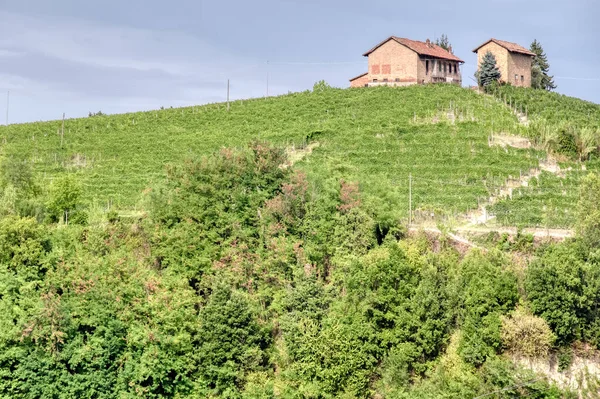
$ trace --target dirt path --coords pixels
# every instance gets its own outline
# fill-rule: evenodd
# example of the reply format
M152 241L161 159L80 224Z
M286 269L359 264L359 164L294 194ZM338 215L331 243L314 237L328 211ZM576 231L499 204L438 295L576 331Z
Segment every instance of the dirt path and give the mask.
M451 241L469 248L477 248L486 251L487 249L473 242L465 236L474 235L480 235L488 233L496 232L500 234L508 234L515 237L519 232L518 228L505 227L463 226L451 229L451 231L445 233L436 227L426 226L412 226L407 229L412 233L423 232L434 234L438 236L446 235ZM520 231L525 234L530 234L539 239L548 238L561 241L573 237L573 231L565 229L552 229L528 228Z

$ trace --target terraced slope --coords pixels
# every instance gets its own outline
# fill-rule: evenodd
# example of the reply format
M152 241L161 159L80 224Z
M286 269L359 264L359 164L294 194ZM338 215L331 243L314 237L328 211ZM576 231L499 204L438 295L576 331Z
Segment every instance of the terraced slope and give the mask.
M380 218L391 220L408 218L409 176L412 175L412 204L416 218L425 219L462 214L477 207L512 178L538 166L547 154L532 149L502 148L489 145L489 136L494 133L527 135L527 127L520 125L516 116L508 107L491 97L479 95L469 90L448 85L433 85L402 88L335 89L298 93L285 96L233 102L229 113L223 104L66 120L63 139L60 121L15 125L0 128L1 155L31 164L37 175L47 183L60 174L75 173L85 185L87 201L103 204L109 201L121 209L137 207L143 191L161 181L165 175L165 165L214 151L225 146L244 146L252 140L266 140L282 146L300 148L310 142L319 142L312 154L293 166L305 171L314 181L358 181L365 200ZM522 219L526 220L538 210L532 209Z
M600 171L600 105L551 92L511 87L501 87L494 95L503 102L509 104L516 111L522 112L527 111L529 122L529 127L522 132L532 139L534 146L552 152L555 164L550 170L543 171L537 178L530 180L528 185L513 191L512 198L501 201L489 209L497 215L498 221L504 225L515 225L549 227L571 227L575 222L575 205L578 198L578 189L580 180L591 171Z

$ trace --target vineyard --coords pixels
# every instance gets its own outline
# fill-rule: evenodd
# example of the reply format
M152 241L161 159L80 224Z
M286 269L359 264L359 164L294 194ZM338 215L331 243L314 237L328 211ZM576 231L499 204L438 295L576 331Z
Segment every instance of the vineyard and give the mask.
M501 189L506 182L538 166L547 157L545 152L532 149L503 148L488 145L490 135L498 133L529 136L532 128L522 125L509 107L491 97L448 85L340 90L328 88L276 97L232 102L229 113L225 104L212 105L66 120L63 129L62 120L0 127L1 156L28 164L46 187L59 175L73 174L84 184L86 201L98 207L113 206L121 210L140 208L144 191L165 180L166 165L213 152L221 147L243 147L253 140L265 140L284 147L301 149L310 142L318 142L319 146L297 166L315 181L339 182L343 180L359 182L364 201L381 220L407 219L410 189L415 216L427 219L452 218L477 208ZM520 190L512 201L501 201L494 208L498 221L509 224L565 226L572 224L570 209L577 192L577 178L562 179L546 177L528 189ZM515 102L527 103L528 112L546 118L547 101L565 101L561 109L576 109L572 118L578 120L588 113L598 112L598 106L582 102L581 110L574 105L579 101L550 94L514 91ZM552 205L546 219L540 219L540 209Z
M584 160L579 150L569 153L536 140L536 126L555 123L531 103L524 104L528 118L515 111L515 102L449 85L336 89L320 84L313 91L248 101L108 116L99 113L78 119L0 127L0 398L134 398L358 398L371 399L519 397L552 398L598 397L600 381L583 360L595 368L600 357L600 271L598 267L600 180L600 163L592 150ZM571 240L536 242L541 229L520 230L530 226L569 227L553 236ZM531 366L549 364L552 375ZM594 129L592 123L572 129Z
M522 187L515 191L511 199L501 201L490 209L503 225L515 225L549 227L571 227L575 222L574 206L579 196L578 189L580 181L589 171L596 171L600 169L600 105L555 93L539 90L532 90L508 86L503 86L494 91L494 95L518 114L527 113L530 125L521 133L531 138L535 146L555 155L559 160L561 172L555 174L543 172L539 178L533 179L527 187Z

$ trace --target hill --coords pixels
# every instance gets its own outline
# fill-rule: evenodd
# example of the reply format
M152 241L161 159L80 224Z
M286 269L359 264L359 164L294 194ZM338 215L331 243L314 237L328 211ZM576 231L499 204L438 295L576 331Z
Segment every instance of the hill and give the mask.
M344 179L359 182L365 198L382 220L408 219L409 175L412 175L412 203L416 218L435 219L457 217L476 209L502 190L509 180L528 173L548 157L544 151L489 146L489 137L494 134L518 134L527 136L530 129L521 124L510 108L490 98L459 87L443 85L350 90L326 89L278 97L233 102L229 113L224 104L67 120L63 135L60 121L16 125L0 128L3 156L30 165L36 174L49 182L58 175L73 174L84 184L86 200L99 206L111 203L120 210L139 208L142 191L165 178L165 165L226 147L242 147L252 140L262 140L300 150L310 142L318 142L318 148L298 166L314 178ZM544 225L562 227L572 225L569 203L577 191L577 182L566 179L564 186L565 198L551 198L553 212ZM532 215L540 212L520 207L519 217L498 217L506 224L534 225L543 223ZM545 206L544 200L538 200L537 205ZM555 192L551 182L547 188Z
M222 104L66 121L63 138L60 121L3 127L0 172L0 397L181 398L413 398L534 397L543 398L598 397L599 378L588 370L597 370L600 346L600 260L600 177L593 173L595 150L583 161L561 151L569 146L545 147L535 141L535 116L526 119L498 98L451 86L335 90L320 84L312 92L234 103L229 113ZM513 236L492 231L474 243L453 234L419 226L464 216L471 207L473 218L490 207L508 223L524 224L540 214L540 208L521 208L517 191L550 190L557 180L573 201L555 205L570 217L544 220L576 224L574 237L559 243L540 242L519 231ZM406 228L410 203L415 224Z

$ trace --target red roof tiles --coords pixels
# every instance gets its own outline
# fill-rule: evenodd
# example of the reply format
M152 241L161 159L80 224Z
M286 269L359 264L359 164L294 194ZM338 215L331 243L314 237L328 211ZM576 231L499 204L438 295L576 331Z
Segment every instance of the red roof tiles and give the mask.
M511 52L514 52L532 56L536 56L536 54L523 47L518 44L492 38L487 41L476 48L472 51L475 53L482 47L491 42L493 42L506 49Z
M461 59L439 46L431 42L430 44L423 42L391 36L364 54L362 56L367 56L384 44L391 40L393 40L405 46L419 54L437 58L450 60L465 63Z

